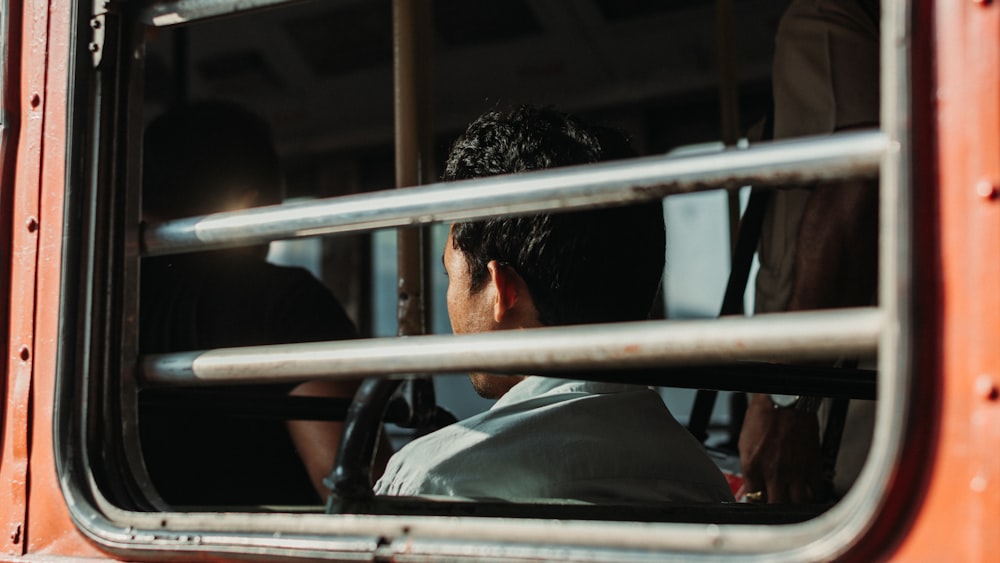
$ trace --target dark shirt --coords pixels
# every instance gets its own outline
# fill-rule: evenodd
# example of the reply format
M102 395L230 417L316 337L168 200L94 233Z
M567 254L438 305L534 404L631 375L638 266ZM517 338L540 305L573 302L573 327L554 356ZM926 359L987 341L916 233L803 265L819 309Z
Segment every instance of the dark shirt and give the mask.
M140 353L147 354L210 349L214 348L356 338L356 329L335 297L305 269L271 265L247 249L144 259L143 263L140 308ZM145 461L154 486L167 503L183 505L272 504L314 504L318 500L282 420L234 415L226 412L226 406L253 398L265 400L286 395L291 385L259 385L177 390L144 389L140 407L140 433ZM192 406L222 396L217 409ZM164 401L164 396L182 399Z

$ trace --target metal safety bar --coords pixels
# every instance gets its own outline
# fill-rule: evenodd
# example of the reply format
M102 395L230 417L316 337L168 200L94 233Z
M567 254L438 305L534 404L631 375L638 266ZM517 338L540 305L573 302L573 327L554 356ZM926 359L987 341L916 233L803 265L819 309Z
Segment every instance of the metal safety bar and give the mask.
M657 156L549 170L345 196L193 217L147 226L142 236L145 255L159 255L247 245L280 239L401 227L445 221L468 220L505 215L529 214L557 209L562 211L643 201L675 194L724 188L733 190L745 185L770 186L805 183L876 174L881 158L890 147L890 140L881 131L873 130L786 141L767 142L745 149L728 149L715 153L683 157Z
M299 2L304 0L172 0L168 1L157 2L143 9L139 16L139 21L144 25L156 27L166 27L201 21L214 18L235 15L243 12Z
M751 317L725 317L720 319L602 324L454 335L434 335L234 348L145 356L141 363L141 376L146 384L179 385L296 381L317 378L351 378L400 374L461 372L484 369L500 373L532 373L559 370L588 370L599 362L602 369L717 364L737 361L826 360L843 356L871 357L875 354L884 314L876 307L810 312L784 313ZM658 384L668 386L672 383L666 377Z
M663 386L665 380L674 388L701 389L708 381L718 390L820 396L836 398L873 400L877 397L876 370L826 366L743 361L726 364L629 369L621 368L607 369L590 366L588 370L548 368L537 371L534 375L590 381L614 381L638 385ZM231 389L205 385L193 387L150 386L138 397L143 409L162 411L200 411L239 417L297 420L345 420L351 398L234 394ZM422 428L442 418L441 408L434 404L413 404L397 394L389 405L385 420L405 428Z

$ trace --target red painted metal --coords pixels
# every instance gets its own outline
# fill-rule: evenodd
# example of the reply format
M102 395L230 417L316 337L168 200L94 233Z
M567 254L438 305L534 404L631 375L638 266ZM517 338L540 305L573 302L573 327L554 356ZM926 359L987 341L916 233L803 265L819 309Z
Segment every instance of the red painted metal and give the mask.
M1000 185L1000 9L995 2L915 2L913 21L913 171L915 204L913 322L915 333L910 419L901 464L874 528L843 558L852 561L1000 561L1000 447L1000 345L1000 206L994 188Z
M18 99L19 53L19 37L20 5L14 2L7 16L7 37L6 58L3 62L3 82L6 86L5 91L0 94L0 102L3 106L4 122L0 131L0 337L9 356L9 305L11 294L11 259L12 253L11 228L13 216L14 185L19 124L17 113L19 109ZM8 367L8 362L3 360L0 364L0 390L6 391ZM0 506L14 505L10 490L0 487ZM4 420L7 409L5 391L0 397L0 421ZM0 456L3 456L3 444L11 443L4 439L4 426L0 426ZM0 529L8 528L4 515L0 513ZM0 478L3 474L3 457L0 457Z
M20 4L23 14L20 38L24 38L20 54L19 104L20 118L12 215L10 290L10 311L2 459L0 466L0 556L61 554L82 557L100 556L70 521L56 473L53 454L53 398L61 271L63 200L65 177L67 87L71 4L68 0L26 0Z
M8 338L2 462L0 466L0 502L4 507L0 522L0 553L19 556L25 552L25 537L27 521L28 445L30 423L29 401L33 365L35 292L38 232L18 227L31 217L37 217L40 181L42 122L42 103L31 106L31 96L45 92L44 58L47 45L47 15L47 7L43 1L23 3L23 24L17 39L28 38L33 40L21 43L20 75L16 84L11 85L19 95L20 129L17 139L10 139L17 144L11 215L11 252ZM16 23L12 22L11 28L18 29Z
M876 527L843 557L848 560L953 561L1000 561L1000 343L1000 88L1000 5L996 2L942 2L914 2L915 146L917 219L915 249L917 264L914 319L918 329L912 418L902 463ZM107 557L81 535L69 518L53 459L53 407L65 174L67 82L71 0L26 0L11 3L14 28L7 65L20 71L6 107L15 113L17 127L5 132L17 146L16 164L2 151L3 196L0 223L11 232L0 244L9 245L7 351L2 383L0 465L0 559Z

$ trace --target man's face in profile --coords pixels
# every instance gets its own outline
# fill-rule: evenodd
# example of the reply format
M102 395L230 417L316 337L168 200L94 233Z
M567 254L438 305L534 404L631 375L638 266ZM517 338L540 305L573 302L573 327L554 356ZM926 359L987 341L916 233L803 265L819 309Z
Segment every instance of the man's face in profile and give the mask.
M443 254L443 261L448 279L446 298L447 308L452 330L456 334L476 333L497 330L498 325L494 318L494 307L496 299L495 288L488 281L473 291L472 278L466 257L462 251L454 247L451 231L449 231ZM470 378L477 393L484 398L493 399L499 398L522 378L512 376L499 376L478 372L470 373Z
M489 293L488 284L483 284L473 292L472 277L464 252L454 247L451 231L449 231L443 255L443 260L448 282L446 297L447 308L453 333L458 334L484 332L492 329L492 308L488 298Z

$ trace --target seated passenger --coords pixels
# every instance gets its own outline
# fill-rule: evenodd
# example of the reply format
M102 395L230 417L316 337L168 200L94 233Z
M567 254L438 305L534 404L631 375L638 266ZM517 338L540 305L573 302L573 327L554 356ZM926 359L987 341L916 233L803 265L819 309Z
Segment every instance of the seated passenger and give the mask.
M374 491L384 495L442 495L510 500L561 499L589 502L713 502L734 500L726 481L699 444L672 416L656 392L642 386L557 379L537 376L473 373L470 377L479 395L498 400L490 410L412 441L393 457ZM574 324L646 320L663 270L665 239L661 204L658 200L647 204L566 213L500 218L453 224L442 255L449 278L447 304L453 330L456 334ZM445 180L459 180L630 157L628 141L621 133L592 125L553 110L522 107L509 112L489 112L473 122L453 146L446 165Z
M144 355L225 347L356 338L356 328L332 293L305 269L278 266L266 262L267 245L148 258L141 262L140 350ZM218 412L188 409L175 401L157 401L175 407L141 408L139 415L143 453L154 487L167 503L190 505L253 504L316 504L319 500L282 420L233 417L220 403ZM266 122L236 105L219 102L202 102L174 108L152 122L145 133L143 183L144 217L165 220L276 203L282 201L282 175ZM267 400L284 396L289 390L287 385L222 387L230 404L251 398ZM347 382L328 394L351 397L355 386ZM146 389L144 395L174 397L172 390ZM214 387L209 390L215 398L221 388Z

